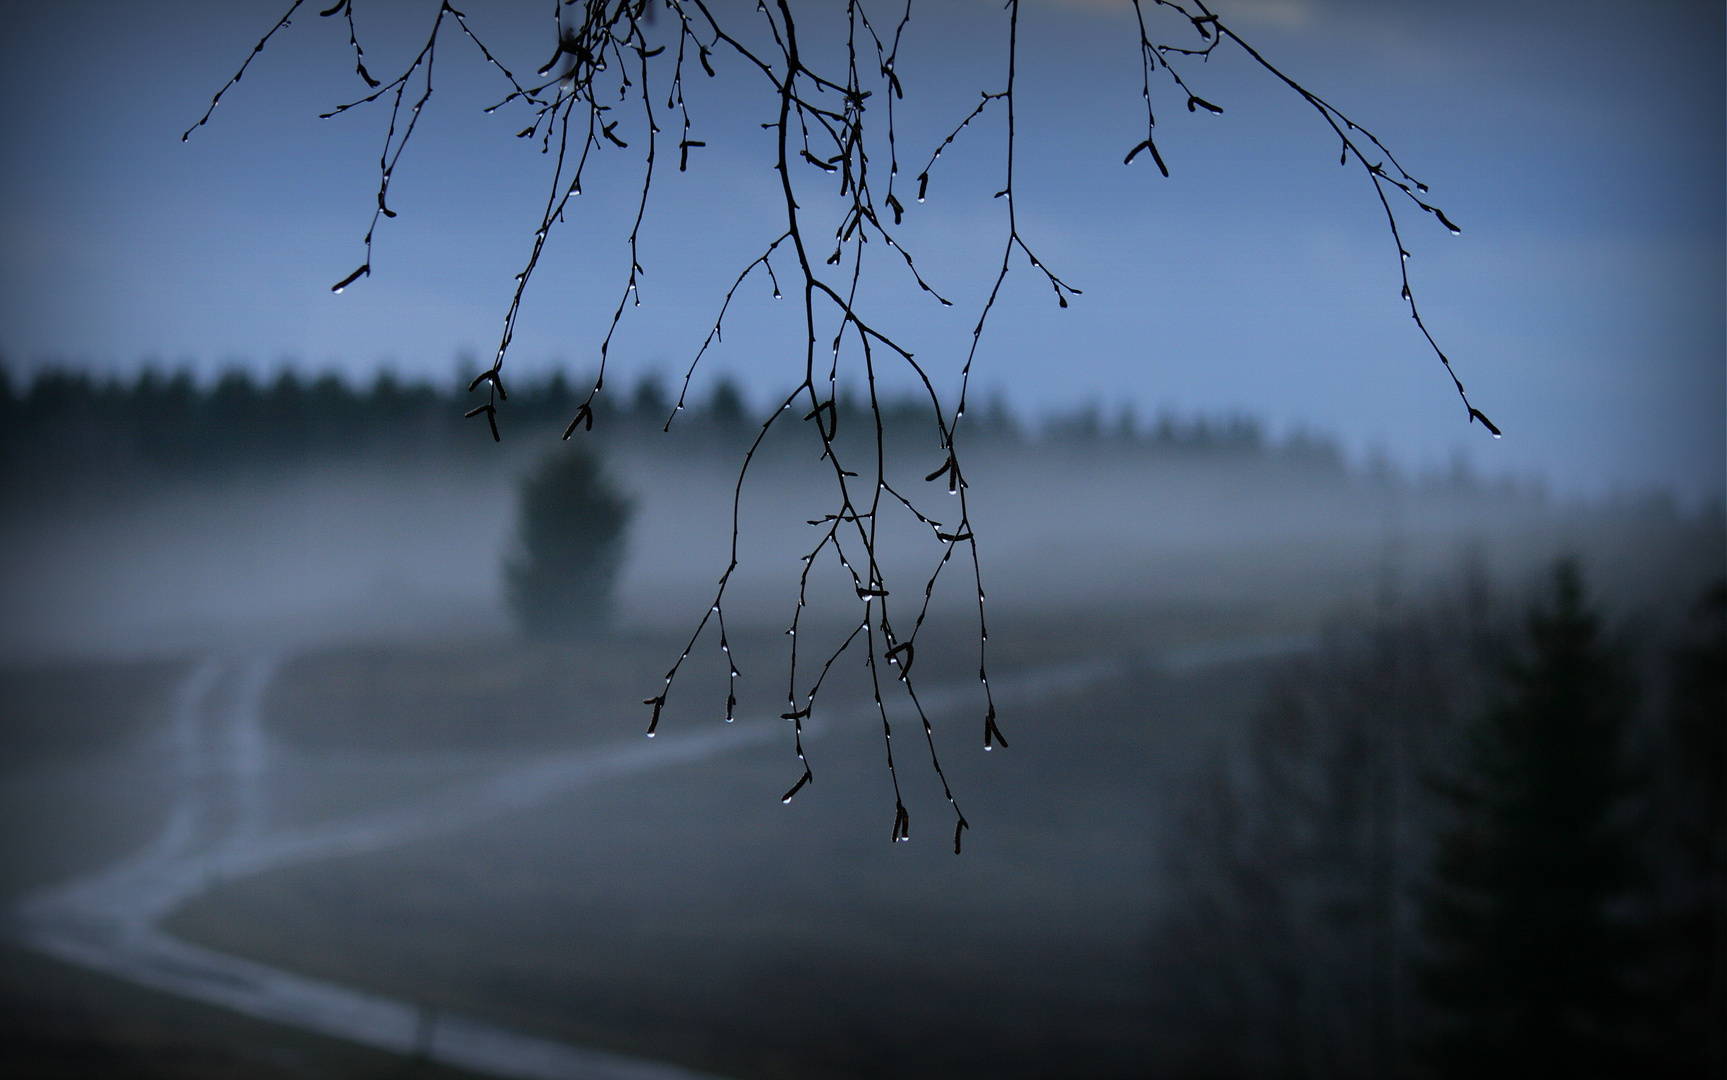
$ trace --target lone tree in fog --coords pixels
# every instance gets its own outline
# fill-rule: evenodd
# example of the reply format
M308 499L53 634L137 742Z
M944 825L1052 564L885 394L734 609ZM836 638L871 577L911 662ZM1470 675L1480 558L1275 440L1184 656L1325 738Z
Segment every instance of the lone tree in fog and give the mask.
M1622 657L1604 641L1575 564L1564 562L1555 570L1551 600L1529 612L1521 641L1504 663L1504 698L1474 727L1462 773L1444 791L1458 813L1455 825L1438 839L1432 886L1424 897L1425 922L1437 952L1421 973L1421 983L1446 1023L1432 1049L1442 1075L1473 1078L1629 1076L1639 1004L1635 979L1648 958L1646 940L1631 908L1641 881L1639 850L1629 813L1638 786L1628 747L1635 698Z
M621 565L631 505L606 479L594 454L572 447L576 451L553 454L520 483L516 550L504 566L508 602L524 633L541 638L586 636L605 628L611 617L617 572Z
M469 415L485 418L495 438L507 399L503 370L529 281L595 155L617 152L640 156L641 176L615 308L597 343L598 372L570 418L564 437L592 428L613 339L626 312L638 304L643 259L638 244L658 170L699 167L708 144L698 123L701 83L727 65L758 83L775 145L771 157L782 197L762 229L760 253L740 269L691 359L666 427L683 407L696 366L720 336L727 311L742 288L790 294L803 343L784 397L773 402L739 468L738 492L769 429L801 418L832 475L833 501L803 562L791 633L786 718L795 724L801 775L788 798L813 778L800 739L826 669L855 645L877 684L898 680L922 719L911 676L917 638L939 579L959 551L977 600L983 748L1003 744L989 687L982 578L961 453L969 378L1004 283L1015 268L1044 283L1062 309L1081 292L1038 255L1015 202L1017 67L1022 47L1036 49L1035 34L1020 35L1021 0L1006 1L1007 43L1000 74L938 144L906 158L910 181L902 177L894 111L907 92L896 61L912 15L912 0L847 0L835 40L810 41L798 18L839 7L763 0L752 9L704 0L558 0L550 59L528 79L483 44L463 11L438 0L423 44L401 72L379 79L368 70L355 19L356 0L338 0L320 15L343 20L363 92L326 116L375 103L388 111L376 196L360 264L332 286L338 292L371 275L374 232L388 219L394 174L433 90L433 60L441 40L474 47L498 76L502 98L490 106L523 112L522 137L550 161L548 187L491 363L469 387L486 395ZM1166 102L1191 113L1222 114L1216 92L1195 81L1205 62L1221 49L1236 49L1312 108L1342 165L1359 167L1384 215L1405 302L1419 333L1450 374L1452 365L1426 327L1412 291L1402 230L1410 213L1458 231L1379 139L1269 62L1201 0L1130 0L1138 32L1122 40L1121 60L1140 67L1146 127L1124 140L1122 161L1169 172L1156 141L1157 110ZM1000 247L964 358L957 358L958 394L944 398L936 372L906 342L890 337L862 299L875 281L897 274L944 307L946 283L926 277L898 230L931 191L943 150L985 124L1002 124L1006 135L999 185ZM958 498L939 509L912 484L889 478L877 378L884 365L905 365L927 394L930 455L926 480ZM811 661L799 655L797 632L811 573L819 559L838 569L860 614L859 629ZM887 581L876 550L879 523L901 513L930 530L936 567L919 586ZM713 598L659 692L648 698L651 735L688 650L712 623L723 643L727 586L739 562L734 496L732 549ZM866 385L875 428L866 447L836 443L839 389L847 381ZM205 124L224 95L305 2L294 0L196 122ZM910 837L884 708L880 715L895 794L894 840ZM952 802L927 718L921 722L934 771ZM1468 420L1496 430L1450 375ZM955 804L955 847L967 824ZM863 268L869 245L884 258Z

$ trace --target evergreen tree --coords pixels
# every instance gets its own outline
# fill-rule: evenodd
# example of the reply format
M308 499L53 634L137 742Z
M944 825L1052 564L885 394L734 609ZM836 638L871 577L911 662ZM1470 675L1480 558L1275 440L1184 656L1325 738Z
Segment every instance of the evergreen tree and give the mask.
M1666 726L1658 808L1665 906L1662 929L1657 1033L1666 1075L1727 1078L1727 582L1716 582L1697 605L1692 639L1673 656L1674 679Z
M631 511L630 502L605 479L597 457L573 444L564 444L521 484L517 553L505 566L508 601L523 631L535 637L582 636L602 628L609 620L616 575L622 561L624 534Z
M715 385L708 402L709 421L723 430L736 430L745 426L747 414L746 408L739 385L729 377L722 377Z
M1633 981L1647 950L1630 908L1641 879L1628 812L1639 785L1626 757L1634 700L1623 657L1605 641L1575 565L1564 560L1554 570L1552 597L1529 612L1520 639L1504 651L1502 696L1471 730L1462 773L1441 790L1456 812L1455 822L1438 837L1431 884L1422 900L1433 953L1418 976L1442 1023L1429 1049L1441 1075L1477 1078L1554 1076L1573 1079L1633 1075L1628 1035L1637 1022L1638 1003Z

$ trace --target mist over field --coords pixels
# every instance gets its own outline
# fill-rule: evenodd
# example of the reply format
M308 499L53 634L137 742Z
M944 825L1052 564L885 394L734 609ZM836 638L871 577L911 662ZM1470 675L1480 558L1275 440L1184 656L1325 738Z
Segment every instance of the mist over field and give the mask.
M1249 420L1166 417L1134 426L1079 413L1035 428L995 409L960 444L987 603L989 679L1006 746L984 754L976 595L969 561L942 566L911 672L933 744L884 661L880 715L859 645L839 655L800 734L813 779L780 805L801 774L784 694L800 568L836 502L818 440L789 413L755 452L739 500L736 570L725 594L726 654L712 624L683 664L652 742L642 739L652 698L710 603L731 547L733 485L755 429L722 392L659 432L665 406L651 384L574 446L557 439L561 383L518 391L520 421L495 445L442 392L415 386L108 384L58 375L11 401L0 534L0 739L0 880L10 909L0 1053L54 1076L100 1062L134 1075L322 1075L689 1076L731 1077L1270 1075L1321 1037L1331 1076L1377 1076L1388 1045L1413 1060L1431 1018L1403 967L1371 960L1376 940L1410 956L1425 948L1413 901L1437 812L1420 776L1445 760L1492 679L1466 641L1508 632L1565 555L1655 684L1698 596L1724 569L1721 507L1683 508L1658 494L1598 502L1549 498L1537 485L1352 465L1322 436L1271 439ZM503 567L523 555L519 486L550 457L587 452L631 507L611 622L525 638L512 617ZM1297 835L1325 799L1290 802L1256 770L1268 753L1338 797L1389 769L1401 844L1306 858ZM927 416L905 402L888 408L887 482L943 528L958 527ZM800 623L797 700L859 620L860 598L828 549L812 567ZM948 545L906 512L881 520L880 573L902 628ZM1294 743L1280 701L1345 701L1401 718L1396 753L1345 766L1354 712L1310 713ZM1346 899L1388 874L1401 884L1382 916L1308 919L1299 901L1321 883ZM870 415L849 400L839 411L841 460L868 460ZM1354 836L1380 817L1340 809L1319 835ZM1360 688L1385 654L1409 673L1376 690ZM908 812L910 844L888 842L897 802ZM1393 1019L1364 1005L1389 986L1400 1003ZM1330 1017L1322 1034L1292 1019L1317 1006ZM1307 989L1289 998L1277 972L1297 972ZM882 721L892 724L895 771L886 768ZM1245 865L1271 888L1231 885ZM174 385L182 411L159 422Z
M473 426L400 428L387 412L348 417L340 441L235 435L213 420L207 449L164 450L142 434L121 446L82 435L98 415L12 439L7 520L0 527L0 649L13 658L154 657L245 643L269 647L510 634L500 568L516 546L516 483L539 462L595 444L606 474L633 505L617 592L619 629L667 631L695 625L727 564L738 472L755 427L696 414L664 435L650 406L569 450L537 418L495 447ZM1302 626L1395 592L1418 594L1468 564L1509 585L1524 581L1559 554L1578 554L1628 599L1679 588L1708 569L1716 505L1685 509L1657 492L1598 501L1550 498L1538 483L1478 478L1461 463L1446 473L1407 477L1383 465L1353 466L1324 438L1299 435L1277 442L1247 419L1165 418L1126 429L1087 412L1032 428L997 414L962 448L985 588L996 611L1229 609L1273 614ZM790 624L800 560L820 534L805 523L832 510L836 491L808 421L781 420L746 474L738 501L739 557L727 611L758 628ZM898 406L887 477L931 518L957 520L957 501L922 476L942 460L933 425L909 402ZM891 506L881 521L883 573L909 595L921 588L944 551L929 527ZM934 608L953 619L975 604L968 559L943 570ZM826 614L828 597L846 594L822 558L808 599ZM842 445L866 457L864 413L853 408Z

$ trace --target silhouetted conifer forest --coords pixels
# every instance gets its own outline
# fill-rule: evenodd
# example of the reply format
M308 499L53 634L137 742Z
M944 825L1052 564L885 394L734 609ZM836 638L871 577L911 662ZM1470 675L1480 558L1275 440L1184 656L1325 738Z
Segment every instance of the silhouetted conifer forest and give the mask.
M1220 751L1189 788L1164 858L1175 886L1149 941L1160 1062L1172 1077L1722 1077L1727 1063L1727 585L1713 584L1678 621L1606 609L1574 562L1563 560L1522 600L1474 575L1427 603L1334 627L1317 653L1288 664L1271 680L1241 741Z
M333 374L304 375L288 369L262 380L237 367L203 382L187 371L166 372L148 368L129 378L97 376L82 370L45 368L24 379L0 369L0 458L7 474L119 467L180 475L257 464L286 464L360 454L470 454L489 450L492 440L484 422L463 416L472 404L465 378L442 386L382 372L369 385L357 386ZM1126 412L1108 416L1094 407L1026 426L998 401L982 410L969 430L971 440L985 445L1034 441L1081 446L1291 456L1323 469L1341 469L1341 456L1329 441L1301 436L1273 445L1254 420L1162 417L1147 425ZM596 423L589 440L638 444L665 431L706 440L748 441L759 425L734 382L721 378L697 405L675 410L662 381L648 375L625 394L595 399ZM580 403L575 381L556 373L514 385L499 420L505 441L537 440L562 430ZM906 437L889 443L917 446L916 432L936 431L927 405L909 395L883 404L883 423ZM842 392L836 403L839 437L862 438L874 426L866 401ZM768 442L770 447L798 442L796 428L785 427Z

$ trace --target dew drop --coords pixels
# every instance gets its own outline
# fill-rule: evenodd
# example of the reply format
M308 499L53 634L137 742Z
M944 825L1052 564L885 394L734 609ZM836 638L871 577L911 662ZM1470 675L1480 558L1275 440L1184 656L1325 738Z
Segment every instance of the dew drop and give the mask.
M1502 435L1499 433L1494 433L1493 438L1497 440L1502 438Z
M656 733L651 731L647 733L647 738L652 739L656 737Z

